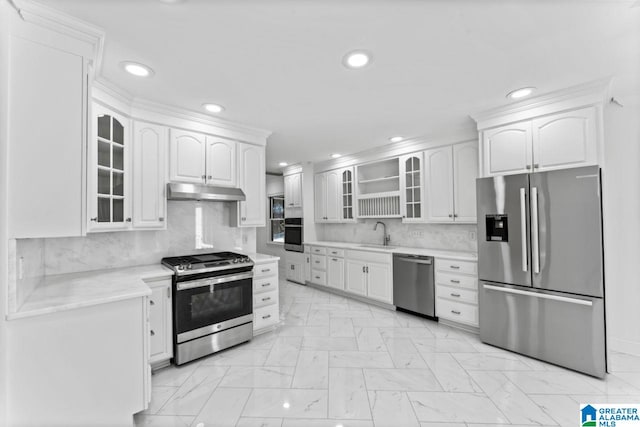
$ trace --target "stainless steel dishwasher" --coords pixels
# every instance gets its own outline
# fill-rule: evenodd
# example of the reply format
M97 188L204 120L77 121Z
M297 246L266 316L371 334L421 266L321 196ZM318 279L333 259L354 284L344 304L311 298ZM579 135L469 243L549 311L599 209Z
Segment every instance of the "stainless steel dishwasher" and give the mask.
M433 257L402 254L394 254L393 259L393 301L395 306L400 309L435 318L435 303L434 266Z

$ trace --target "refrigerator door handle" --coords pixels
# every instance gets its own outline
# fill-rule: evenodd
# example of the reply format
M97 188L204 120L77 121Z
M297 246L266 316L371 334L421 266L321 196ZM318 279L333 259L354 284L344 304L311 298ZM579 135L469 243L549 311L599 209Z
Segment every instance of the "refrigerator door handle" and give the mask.
M484 289L514 294L523 295L544 299L552 300L569 303L588 306L593 306L593 301L579 299L534 292L524 291L515 289L507 288L484 284Z
M522 256L522 271L526 272L528 271L527 254L528 247L527 243L526 232L526 197L525 188L520 188L520 204L521 236L522 242L521 246Z
M533 271L536 275L540 273L539 241L538 201L538 194L537 187L532 187L531 192L531 202L532 228L531 232L532 236L532 249L533 267Z

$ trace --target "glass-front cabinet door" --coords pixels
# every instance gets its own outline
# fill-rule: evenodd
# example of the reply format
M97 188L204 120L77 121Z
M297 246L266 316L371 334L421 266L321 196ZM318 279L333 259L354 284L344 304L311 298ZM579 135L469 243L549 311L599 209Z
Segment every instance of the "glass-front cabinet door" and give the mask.
M343 169L341 176L342 184L342 220L354 220L354 207L353 203L354 199L353 188L354 188L353 181L353 171L351 168Z
M417 222L423 220L422 205L424 187L423 182L423 157L422 153L416 153L404 156L400 160L400 164L401 170L400 174L404 188L401 191L401 212L403 222Z
M98 104L94 104L92 108L93 119L93 137L90 141L90 161L88 197L89 204L88 211L89 216L88 231L125 229L130 227L131 221L129 198L129 141L130 130L128 119Z

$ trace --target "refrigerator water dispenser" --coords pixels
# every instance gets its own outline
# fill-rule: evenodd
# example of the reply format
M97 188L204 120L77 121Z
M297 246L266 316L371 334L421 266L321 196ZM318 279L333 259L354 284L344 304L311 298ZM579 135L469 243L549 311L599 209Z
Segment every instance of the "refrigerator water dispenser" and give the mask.
M507 215L486 215L486 240L496 242L508 242L508 224Z

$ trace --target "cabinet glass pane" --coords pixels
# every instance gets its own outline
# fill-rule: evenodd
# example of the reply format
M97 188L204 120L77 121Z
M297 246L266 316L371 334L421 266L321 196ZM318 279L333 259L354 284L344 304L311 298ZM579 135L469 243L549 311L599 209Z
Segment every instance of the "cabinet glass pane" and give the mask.
M420 190L419 188L415 188L413 191L413 201L416 202L420 202Z
M111 186L110 179L110 172L100 169L98 171L98 185L97 192L100 194L104 194L109 195Z
M98 165L107 167L111 167L110 160L110 144L98 140Z
M124 191L123 193L124 188L123 173L121 173L114 171L113 174L113 195L122 196L124 195Z
M352 194L353 193L352 188L352 184L350 181L348 184L348 193Z
M406 201L409 203L413 201L413 190L411 189L407 189L406 192Z
M113 121L113 137L112 141L117 143L120 144L124 144L124 130L123 126L119 121L114 118Z
M113 222L123 222L124 220L124 203L123 199L114 199L113 202Z
M114 169L123 170L124 160L124 151L123 147L121 147L114 145L113 148L113 167Z
M413 177L414 186L418 187L419 185L420 187L420 172L421 171L418 170L414 171L414 179Z
M414 218L420 218L421 216L421 204L418 204L414 205Z
M413 177L412 173L406 173L406 187L413 187Z
M111 200L108 198L98 198L98 222L110 222L110 214Z
M354 209L350 208L349 207L348 212L347 218L349 218L349 219L353 218L353 210Z
M102 138L109 139L107 140L111 139L110 125L111 117L108 115L103 115L98 117L98 136Z
M406 207L406 214L407 218L414 218L414 215L413 204L409 203Z

